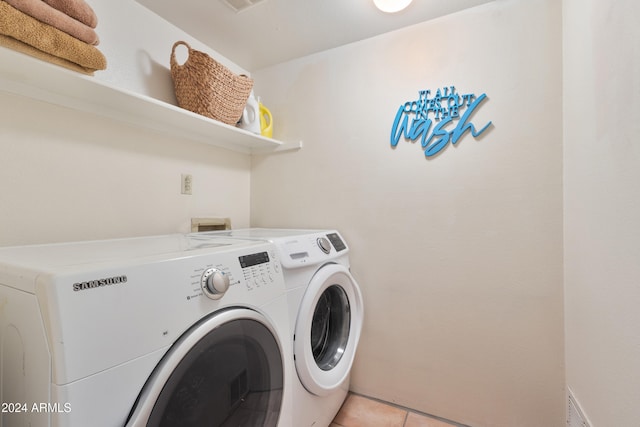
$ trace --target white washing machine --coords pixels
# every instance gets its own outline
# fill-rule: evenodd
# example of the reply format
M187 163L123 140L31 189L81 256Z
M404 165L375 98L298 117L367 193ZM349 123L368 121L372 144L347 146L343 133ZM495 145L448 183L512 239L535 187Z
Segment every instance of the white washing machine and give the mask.
M212 239L192 234L31 246L0 248L0 400L2 408L0 423L3 427L24 426L104 427L173 426L292 426L291 375L292 371L290 329L286 291L280 266L274 259L274 245L253 240Z
M294 354L293 407L292 416L294 425L302 427L312 426L317 427L329 425L343 404L349 388L349 380L363 321L363 303L360 288L351 274L348 254L349 248L339 233L333 230L243 229L220 232L204 233L226 238L261 239L271 242L276 246L277 257L282 266L287 293L290 319L294 332L291 339Z

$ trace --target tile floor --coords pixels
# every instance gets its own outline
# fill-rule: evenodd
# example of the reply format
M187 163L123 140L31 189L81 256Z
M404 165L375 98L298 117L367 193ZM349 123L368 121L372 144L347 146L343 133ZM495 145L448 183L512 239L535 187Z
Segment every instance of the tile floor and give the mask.
M464 427L464 426L419 413L406 409L362 396L350 393L330 427Z

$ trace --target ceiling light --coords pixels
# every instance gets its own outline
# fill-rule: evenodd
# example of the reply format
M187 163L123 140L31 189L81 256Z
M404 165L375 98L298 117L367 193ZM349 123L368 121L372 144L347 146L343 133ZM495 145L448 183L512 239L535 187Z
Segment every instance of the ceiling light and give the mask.
M413 0L373 0L376 7L382 11L388 13L393 13L398 12L406 8Z
M237 13L245 10L259 3L264 0L222 0L223 2Z

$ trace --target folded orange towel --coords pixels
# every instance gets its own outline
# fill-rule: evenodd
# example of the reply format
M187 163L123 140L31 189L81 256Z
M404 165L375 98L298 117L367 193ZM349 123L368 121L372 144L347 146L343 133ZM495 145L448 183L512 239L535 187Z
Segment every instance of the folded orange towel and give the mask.
M11 37L0 34L0 45L31 56L66 68L78 72L88 75L93 75L95 70L83 67L74 63L39 50L33 47Z
M46 3L56 9L87 25L92 28L96 28L98 21L96 14L90 6L83 0L42 0Z
M98 70L106 69L106 58L97 48L81 41L49 25L45 24L14 8L4 1L0 1L0 33L14 38L51 55L62 58L87 68Z
M100 42L94 29L62 12L50 6L41 0L4 0L10 5L24 13L42 22L50 25L88 44L96 45Z

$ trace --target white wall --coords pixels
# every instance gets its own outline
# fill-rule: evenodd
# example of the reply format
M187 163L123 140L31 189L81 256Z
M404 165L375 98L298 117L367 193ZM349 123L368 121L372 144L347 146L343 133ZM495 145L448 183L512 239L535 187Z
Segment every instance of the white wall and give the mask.
M141 131L118 123L0 92L0 195L0 245L10 245L45 242L159 234L190 230L190 218L202 216L230 216L235 226L248 225L249 201L249 160L247 156ZM181 172L193 175L193 196L180 195Z
M253 159L251 181L251 221L253 226L337 227L352 246L352 270L364 290L366 314L364 329L352 379L352 390L478 427L557 427L564 425L564 403L562 261L562 112L561 3L554 0L500 0L471 10L256 72L256 93L273 112L276 136L284 140L304 139L304 148L298 152ZM494 127L476 141L469 136L434 159L426 160L418 144L401 141L396 149L390 149L389 133L398 106L417 97L419 90L455 85L460 92L486 93L489 99L472 119L479 127L492 120Z
M640 421L640 309L640 151L638 140L640 129L640 31L637 27L640 16L640 5L635 0L564 0L564 203L566 347L567 383L594 427L637 427Z
M248 156L165 136L87 114L5 93L0 94L0 246L9 245L85 239L131 236L189 231L191 217L230 217L234 227L249 226L249 188L250 160ZM99 20L97 31L102 42L98 47L108 58L108 70L96 72L94 78L175 104L169 66L171 47L176 40L187 40L195 48L207 51L220 60L224 59L133 1L90 0ZM180 195L181 173L193 174L193 196Z

